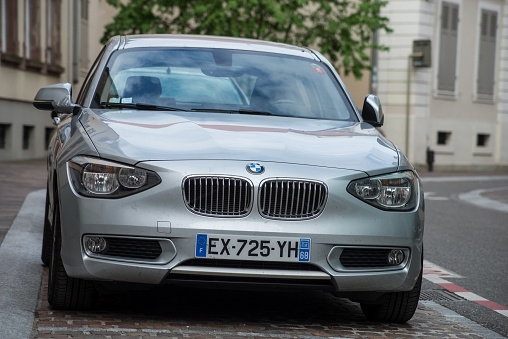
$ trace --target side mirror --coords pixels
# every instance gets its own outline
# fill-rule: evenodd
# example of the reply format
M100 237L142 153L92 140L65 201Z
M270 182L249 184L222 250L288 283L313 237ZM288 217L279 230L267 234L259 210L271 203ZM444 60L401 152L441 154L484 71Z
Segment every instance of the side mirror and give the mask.
M384 122L384 115L382 110L381 103L378 97L373 95L367 95L364 101L362 112L362 116L365 122L369 123L376 127L381 127Z
M33 102L34 107L40 110L44 110L55 111L58 113L73 113L75 107L79 107L79 105L74 104L71 97L72 87L71 83L60 83L41 88L36 95Z

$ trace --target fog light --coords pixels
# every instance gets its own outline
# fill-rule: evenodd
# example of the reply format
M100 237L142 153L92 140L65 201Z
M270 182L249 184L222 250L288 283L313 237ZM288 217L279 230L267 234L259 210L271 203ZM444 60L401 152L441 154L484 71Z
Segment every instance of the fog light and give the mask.
M94 253L99 253L103 252L106 248L107 243L105 238L100 237L89 237L86 242L87 249L91 252Z
M401 250L391 250L388 255L387 258L389 264L392 265L399 265L403 262L405 257L403 251Z

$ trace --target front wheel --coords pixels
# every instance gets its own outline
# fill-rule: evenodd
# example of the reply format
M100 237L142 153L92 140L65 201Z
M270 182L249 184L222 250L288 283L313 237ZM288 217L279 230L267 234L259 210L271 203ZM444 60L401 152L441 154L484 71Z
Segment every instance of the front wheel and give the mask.
M97 292L93 282L87 280L69 277L66 273L61 256L61 228L59 210L56 203L53 230L53 238L51 258L51 264L49 268L48 297L48 301L54 309L67 310L83 310L90 309L95 303L97 299Z
M43 238L41 254L41 260L45 266L50 266L52 247L52 234L51 225L49 219L49 211L50 207L49 200L49 187L46 193L45 214L44 221Z
M422 279L422 272L421 272L413 289L409 291L388 293L383 296L380 303L370 304L361 303L361 307L362 311L367 318L372 321L396 323L404 323L410 320L416 311L420 294Z

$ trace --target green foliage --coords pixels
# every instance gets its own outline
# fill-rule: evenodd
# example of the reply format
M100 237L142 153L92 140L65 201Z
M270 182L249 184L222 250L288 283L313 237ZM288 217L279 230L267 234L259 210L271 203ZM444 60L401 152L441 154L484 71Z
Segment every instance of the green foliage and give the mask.
M355 77L360 78L363 70L370 68L369 49L387 50L386 46L372 44L372 37L375 30L392 31L388 26L388 18L380 16L380 9L387 4L386 0L232 0L225 1L216 0L106 0L119 10L112 23L106 25L104 35L101 42L105 43L112 35L158 33L201 34L252 38L313 47L328 57L337 69L347 74L352 73Z

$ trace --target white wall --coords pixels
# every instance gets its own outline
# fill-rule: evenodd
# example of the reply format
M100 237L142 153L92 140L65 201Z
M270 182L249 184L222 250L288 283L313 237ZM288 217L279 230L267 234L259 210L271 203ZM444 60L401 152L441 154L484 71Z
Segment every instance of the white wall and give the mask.
M508 168L508 99L506 95L508 91L508 43L507 10L508 0L446 0L460 5L456 91L453 97L441 95L437 89L437 74L439 55L440 11L442 0L391 0L381 14L390 17L390 25L395 31L391 34L380 34L380 42L390 47L390 53L381 53L379 58L378 91L385 113L385 122L384 131L409 157L415 165L425 165L427 146L436 152L435 167L454 169L479 169ZM482 8L498 10L498 44L496 93L494 101L488 102L476 99L476 66L478 62L478 41L480 21L480 13ZM408 90L408 59L412 51L412 41L430 38L432 46L432 64L430 68L415 68L409 65L410 87L409 98L410 106L407 110ZM450 142L445 145L437 145L437 135L438 131L451 133ZM487 146L477 147L477 134L489 134ZM409 129L408 148L406 144L406 118L409 114Z

